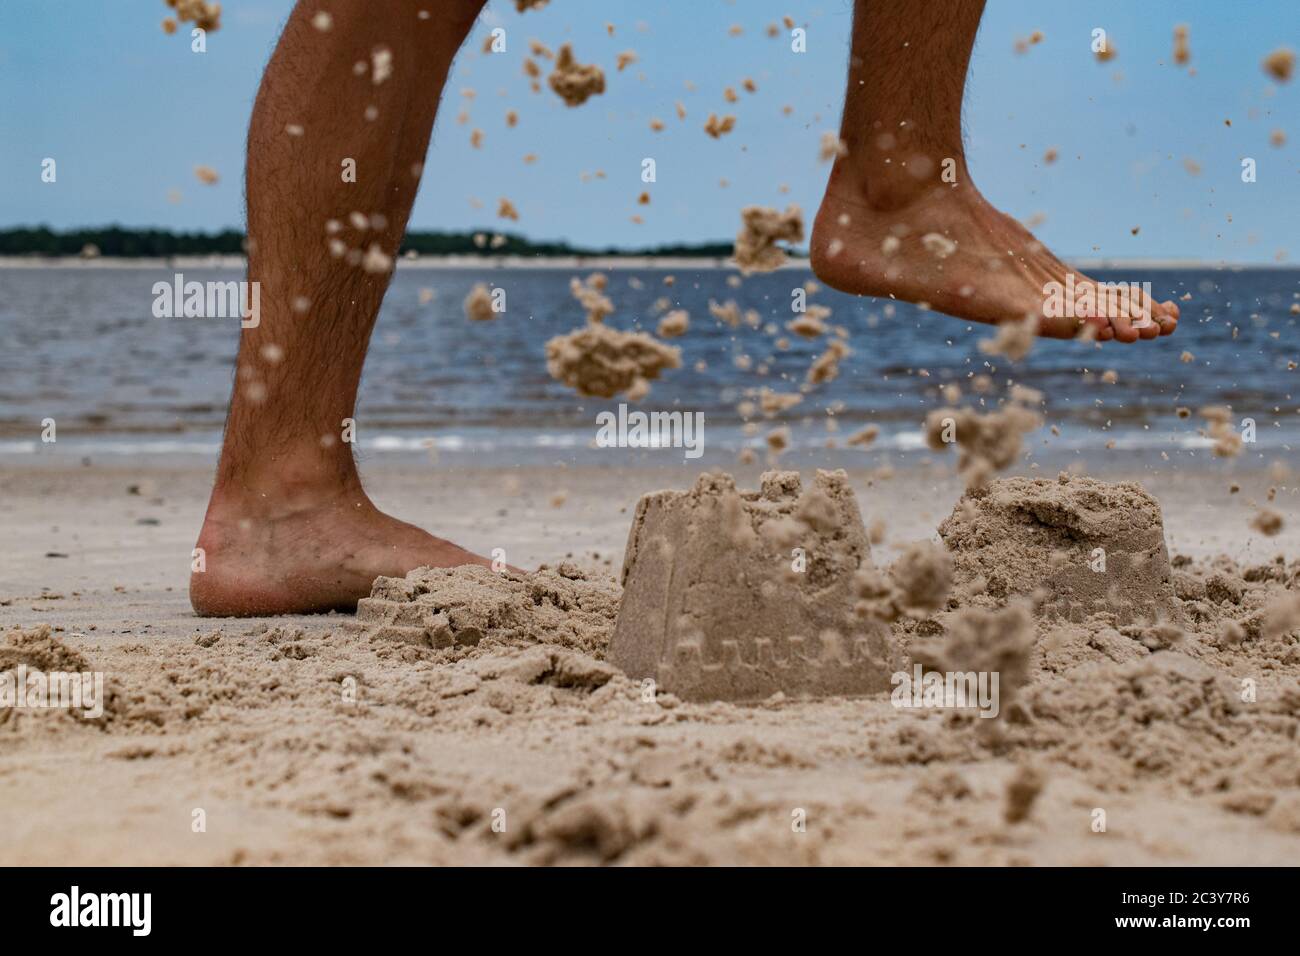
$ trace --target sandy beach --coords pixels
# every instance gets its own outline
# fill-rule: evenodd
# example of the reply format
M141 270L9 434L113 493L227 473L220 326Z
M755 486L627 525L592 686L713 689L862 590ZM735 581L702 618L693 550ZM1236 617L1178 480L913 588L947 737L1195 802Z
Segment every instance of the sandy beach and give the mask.
M545 647L481 647L465 657L354 633L348 615L236 620L196 619L186 597L190 552L205 503L210 472L195 466L46 468L25 464L0 471L5 547L0 558L0 625L35 661L72 660L106 675L108 718L93 722L67 712L8 711L0 725L0 818L7 836L0 858L4 864L623 863L1282 864L1300 855L1299 657L1295 637L1251 638L1229 648L1191 632L1180 647L1153 650L1136 641L1059 646L1046 625L1037 630L1023 718L992 737L952 714L895 709L886 696L754 704L641 702L635 685L590 654ZM389 469L372 471L368 483L376 502L484 553L500 546L521 567L568 560L610 579L619 570L633 506L641 492L690 484L682 469ZM1250 532L1248 499L1263 499L1271 476L1236 469L1237 495L1221 474L1177 472L1146 482L1161 503L1175 574L1202 580L1217 573L1241 585L1225 615L1246 619L1297 575L1295 524L1270 540ZM883 517L889 530L873 559L885 568L904 544L931 537L962 491L948 469L936 466L880 477L860 471L850 476L865 521ZM1038 781L1023 820L1007 809L1026 772ZM1243 676L1258 679L1258 703L1232 707L1230 699ZM1245 582L1280 554L1290 556L1280 580ZM352 704L339 691L350 674L359 686ZM756 469L737 471L738 484L757 484ZM1107 814L1106 832L1091 829L1098 807Z
M0 189L0 858L25 885L14 929L101 928L188 939L270 922L296 934L374 931L430 880L342 867L916 867L870 901L913 940L942 895L957 926L1020 926L1026 913L1087 929L1293 927L1285 889L1254 887L1300 861L1300 268L1295 241L1297 36L1288 4L1044 4L915 2L642 4L583 1L149 0L128 4L0 4L0 69L12 90L0 128L17 147ZM252 867L340 867L262 894ZM548 911L547 876L523 873Z

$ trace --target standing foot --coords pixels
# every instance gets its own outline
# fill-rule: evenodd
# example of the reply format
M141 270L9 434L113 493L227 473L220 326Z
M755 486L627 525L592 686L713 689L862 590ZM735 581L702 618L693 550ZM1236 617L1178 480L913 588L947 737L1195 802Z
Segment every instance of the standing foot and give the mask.
M378 510L358 485L324 494L298 494L292 498L242 497L215 492L197 543L204 552L205 569L191 575L190 596L195 612L204 616L254 616L355 610L358 600L369 595L376 576L401 576L418 567L452 567L469 564L490 565L490 561Z

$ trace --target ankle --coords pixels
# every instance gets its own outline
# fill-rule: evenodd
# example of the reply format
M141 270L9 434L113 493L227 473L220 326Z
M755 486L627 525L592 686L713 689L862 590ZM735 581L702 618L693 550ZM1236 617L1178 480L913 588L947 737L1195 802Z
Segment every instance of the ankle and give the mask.
M369 504L350 453L330 453L326 449L285 449L273 454L261 453L252 461L224 450L214 486L210 510L232 511L269 518L286 516L338 503L342 500Z
M919 152L909 158L864 147L869 150L870 155L855 157L852 153L836 161L826 188L827 195L867 208L870 212L887 213L903 209L936 192L949 193L973 190L963 154L939 157Z

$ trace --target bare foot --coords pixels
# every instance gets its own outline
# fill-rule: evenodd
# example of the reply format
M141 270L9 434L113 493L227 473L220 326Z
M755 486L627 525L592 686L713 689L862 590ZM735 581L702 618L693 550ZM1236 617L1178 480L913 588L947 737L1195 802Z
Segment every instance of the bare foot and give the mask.
M202 549L205 569L191 575L190 596L194 611L203 616L253 616L354 610L359 599L368 596L376 576L402 576L419 566L450 567L468 564L491 565L486 559L378 511L357 483L353 487L277 498L215 492L196 546Z
M1155 303L1142 290L1129 297L1127 286L1108 304L1095 281L1072 271L1016 221L991 206L973 186L937 185L902 198L871 196L837 163L814 224L810 246L812 268L819 279L840 291L928 304L931 308L967 320L993 324L1036 317L1038 335L1073 339L1090 326L1098 339L1130 342L1173 333L1180 313L1174 302ZM1057 314L1046 305L1053 282L1065 289L1069 280L1078 307L1073 316Z

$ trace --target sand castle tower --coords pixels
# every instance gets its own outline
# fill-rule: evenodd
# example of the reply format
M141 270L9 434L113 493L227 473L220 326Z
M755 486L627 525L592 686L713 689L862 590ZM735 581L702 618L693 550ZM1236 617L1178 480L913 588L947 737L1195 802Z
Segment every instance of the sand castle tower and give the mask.
M764 473L759 491L738 491L730 475L704 474L687 492L663 491L640 498L629 537L622 573L623 597L609 653L610 661L635 679L654 678L658 688L688 700L762 700L779 691L791 696L855 695L888 690L895 663L887 627L855 616L854 574L871 563L869 543L846 473L818 471L812 487L804 491L797 471Z
M1134 482L1107 482L1063 473L1056 479L1003 478L966 493L938 530L952 556L958 586L983 593L993 602L1002 602L1013 594L1035 595L1042 615L1080 622L1096 613L1113 614L1118 624L1179 621L1159 502Z

